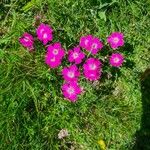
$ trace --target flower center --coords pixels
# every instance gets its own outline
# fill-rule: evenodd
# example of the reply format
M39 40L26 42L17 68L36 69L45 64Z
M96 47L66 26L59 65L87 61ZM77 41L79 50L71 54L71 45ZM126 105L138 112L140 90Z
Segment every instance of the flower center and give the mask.
M79 53L74 52L76 53L73 53L73 56L75 60L79 55L77 54Z
M119 42L119 38L117 37L116 37L113 39L114 43L118 43Z
M26 38L25 39L24 37L24 41L27 42L30 40Z
M74 93L75 91L73 87L69 87L67 91L70 95Z
M119 62L119 58L115 57L117 58L114 58L114 62L117 63Z
M89 41L90 40L85 40L85 45L87 45Z
M24 38L25 43L26 42L30 41L30 38L26 36Z
M96 69L96 65L94 64L90 64L89 66L91 70L95 70Z
M75 76L74 73L75 72L69 71L68 74L69 77L72 78Z
M47 38L47 34L45 33L43 36L44 40L45 39Z
M54 55L57 55L58 53L58 49L54 49L53 52Z
M97 48L97 44L95 43L93 44L92 45L92 49L96 49Z

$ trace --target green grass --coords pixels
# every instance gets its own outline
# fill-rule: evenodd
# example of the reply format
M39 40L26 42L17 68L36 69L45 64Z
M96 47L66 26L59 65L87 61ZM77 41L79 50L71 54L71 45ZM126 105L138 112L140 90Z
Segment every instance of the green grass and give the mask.
M77 150L99 150L98 140L103 139L108 150L131 150L135 143L135 132L140 129L142 110L140 79L141 74L150 64L150 32L149 28L150 24L150 3L146 0L77 0L47 0L17 1L3 0L0 4L0 25L1 23L0 32L0 81L1 87L0 91L1 95L0 100L0 150L18 150L22 149L43 150L68 150L72 147ZM62 83L61 77L57 75L55 70L50 70L44 63L44 58L45 50L41 43L36 41L36 52L30 53L18 43L18 38L26 31L35 34L34 17L39 14L43 16L42 21L51 25L55 31L54 36L54 41L60 41L65 48L68 49L74 46L78 43L81 36L87 34L92 34L99 37L105 41L106 37L113 31L122 31L125 35L126 46L121 50L126 57L126 62L121 69L113 72L113 78L107 79L104 76L97 85L83 81L80 84L85 87L86 92L79 97L78 102L74 104L64 100L60 91L60 87ZM63 140L59 140L57 135L62 128L66 128L69 132L69 136ZM101 58L101 53L99 53L99 58ZM61 67L57 70L61 71Z

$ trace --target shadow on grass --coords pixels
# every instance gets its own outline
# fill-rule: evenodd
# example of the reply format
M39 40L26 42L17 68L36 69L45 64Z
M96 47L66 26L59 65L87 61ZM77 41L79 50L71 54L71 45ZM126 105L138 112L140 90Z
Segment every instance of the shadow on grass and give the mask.
M141 81L141 86L142 98L143 114L141 120L141 128L138 132L137 130L136 137L136 142L134 146L133 150L150 150L150 68L146 70L143 75Z

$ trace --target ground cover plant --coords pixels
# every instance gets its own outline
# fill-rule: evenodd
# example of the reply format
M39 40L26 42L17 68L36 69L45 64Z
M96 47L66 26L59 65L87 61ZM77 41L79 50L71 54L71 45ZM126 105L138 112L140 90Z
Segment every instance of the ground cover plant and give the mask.
M53 41L53 29L48 24L40 23L37 29L36 29L37 38L44 44L47 48L45 56L45 62L50 68L51 69L58 68L59 66L63 67L62 65L62 61L67 53L67 58L70 63L74 63L67 66L66 66L62 69L61 73L63 77L64 81L64 83L61 88L63 94L65 98L72 102L76 102L77 99L79 94L83 93L83 91L87 90L83 87L81 88L79 84L79 79L82 74L87 80L92 81L98 81L101 77L101 75L108 71L106 70L103 71L103 64L105 64L105 62L102 63L100 59L98 58L93 57L93 55L96 55L100 50L101 52L104 46L103 42L97 37L95 37L91 35L82 36L78 45L71 50L65 51L60 42L53 43L49 43ZM121 67L124 61L124 56L120 53L117 52L118 48L124 46L124 37L123 33L119 32L113 32L112 34L107 37L107 42L114 51L113 53L112 51L110 57L108 54L104 56L103 61L105 58L109 59L109 64L113 67L117 67L117 68ZM19 39L20 44L29 50L29 52L34 52L32 51L36 50L34 44L35 46L34 40L36 37L34 37L29 33L25 32ZM105 48L104 53L109 53L109 47L107 47L107 52ZM87 56L84 52L84 50L88 51ZM66 61L65 64L67 63Z
M54 0L8 1L0 2L0 37L0 56L1 60L0 71L1 96L0 101L0 149L46 149L55 150L59 149L96 150L103 149L114 150L118 149L125 150L132 149L136 141L135 132L140 129L142 110L140 79L142 72L149 67L150 54L149 49L150 40L149 19L150 3L145 0L136 1L124 0L111 0L106 1L100 0L81 0L77 1L69 0L64 1ZM69 66L72 63L79 63L72 59L70 55L74 51L79 51L78 46L76 49L72 49L79 44L79 40L82 36L89 35L100 38L103 43L107 43L107 37L116 31L124 34L125 45L119 48L119 52L123 54L125 60L121 67L117 68L109 66L108 58L105 56L114 50L108 52L109 46L104 44L103 50L96 54L96 58L104 62L103 69L106 70L98 81L88 81L84 78L80 80L80 84L84 89L74 104L65 100L60 89L63 83L61 72L65 66ZM60 42L64 50L67 51L69 56L68 61L62 61L62 65L55 69L51 69L45 62L45 55L47 47L47 41L42 41L40 35L36 38L37 35L35 31L41 23L48 24L53 28L53 43ZM30 33L33 37L34 41L34 51L32 40L27 49L20 45L19 38L26 32Z

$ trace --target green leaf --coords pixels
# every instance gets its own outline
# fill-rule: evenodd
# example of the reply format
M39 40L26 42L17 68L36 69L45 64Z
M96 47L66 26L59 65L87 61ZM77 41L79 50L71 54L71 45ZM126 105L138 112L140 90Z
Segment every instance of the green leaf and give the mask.
M106 15L105 11L102 11L98 13L98 15L100 18L106 22Z
M31 8L35 6L36 2L36 0L32 0L26 4L26 5L21 9L26 12L30 10Z

